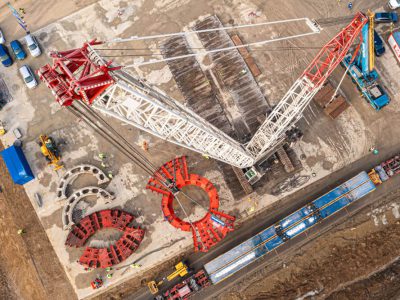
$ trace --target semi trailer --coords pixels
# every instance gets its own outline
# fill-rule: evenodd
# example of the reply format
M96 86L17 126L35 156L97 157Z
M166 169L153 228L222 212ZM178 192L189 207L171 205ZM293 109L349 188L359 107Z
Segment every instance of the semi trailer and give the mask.
M268 254L272 254L290 240L305 234L317 224L325 221L329 218L337 214L376 189L376 186L382 184L394 176L400 173L400 153L393 157L377 165L367 172L363 171L289 215L233 248L205 264L203 268L169 289L156 296L156 300L165 300L169 299L180 300L186 300L208 286L217 284L227 279L240 270L264 257Z

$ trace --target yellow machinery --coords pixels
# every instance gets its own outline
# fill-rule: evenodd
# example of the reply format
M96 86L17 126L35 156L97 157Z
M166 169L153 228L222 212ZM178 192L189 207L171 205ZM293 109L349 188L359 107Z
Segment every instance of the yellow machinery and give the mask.
M372 72L372 69L373 71L375 65L374 40L374 26L375 14L369 10L368 9L367 17L368 15L369 22L369 26L368 31L369 29L368 36L368 48L369 56L368 54L369 64L369 71Z
M186 264L182 262L179 262L175 267L176 270L174 272L167 276L167 281L171 281L172 280L178 276L182 277L186 276L189 272L189 270ZM151 281L148 283L148 287L151 293L154 294L158 293L159 289L157 288L164 283L164 280L161 281L157 283L155 281Z
M368 174L368 175L372 182L376 185L382 184L382 182L379 175L375 170L376 169L372 169Z
M2 121L0 121L0 136L4 135L6 132L4 125Z
M59 164L61 157L54 141L51 137L49 137L46 135L40 135L39 140L39 145L42 153L45 157L48 163L48 165L53 165L55 172L63 167L61 164Z

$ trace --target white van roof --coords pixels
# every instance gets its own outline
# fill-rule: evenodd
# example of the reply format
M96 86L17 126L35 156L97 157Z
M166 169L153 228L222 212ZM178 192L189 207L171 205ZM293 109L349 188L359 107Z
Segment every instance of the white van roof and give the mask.
M31 73L29 71L27 66L25 65L23 65L19 70L23 77L26 77L31 75Z
M29 34L25 36L25 39L28 45L31 44L35 43L34 42L33 37L32 38L31 34Z

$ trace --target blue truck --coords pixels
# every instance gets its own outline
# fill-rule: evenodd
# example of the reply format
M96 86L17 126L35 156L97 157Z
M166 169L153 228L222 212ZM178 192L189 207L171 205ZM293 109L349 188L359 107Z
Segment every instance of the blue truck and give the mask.
M348 70L348 74L356 85L358 89L373 108L378 111L390 103L390 98L386 91L378 84L379 76L377 72L374 68L374 46L375 32L373 29L372 19L371 21L363 26L362 31L362 41L359 53L355 59L353 59L353 54L350 53L345 56L341 63Z

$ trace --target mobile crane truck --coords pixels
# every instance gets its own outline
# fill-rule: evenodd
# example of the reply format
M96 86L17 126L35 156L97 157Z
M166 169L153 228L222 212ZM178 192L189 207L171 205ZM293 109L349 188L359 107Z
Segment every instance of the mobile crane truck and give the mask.
M353 54L349 53L343 59L342 64L348 71L348 73L365 99L367 100L374 109L378 111L390 103L390 98L386 92L378 83L379 76L377 72L374 68L375 64L374 59L374 14L370 12L368 14L368 21L362 29L361 38L362 39L359 52L356 58L352 60Z

